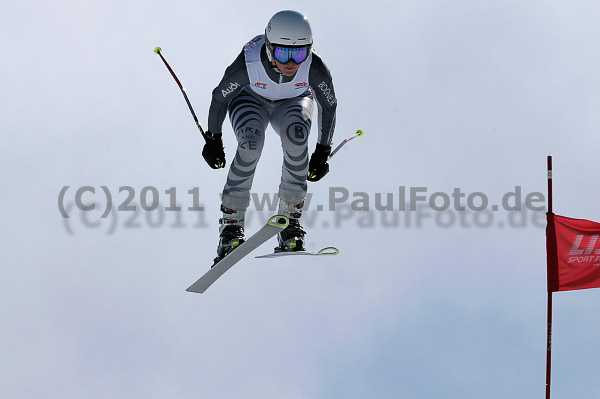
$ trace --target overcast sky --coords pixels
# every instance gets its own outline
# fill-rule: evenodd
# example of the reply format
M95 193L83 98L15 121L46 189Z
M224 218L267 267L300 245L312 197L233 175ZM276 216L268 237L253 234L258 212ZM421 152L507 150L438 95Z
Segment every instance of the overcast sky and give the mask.
M426 187L428 193L486 193L491 207L519 185L523 194L546 193L546 155L554 156L554 211L563 215L600 221L597 155L600 100L599 5L591 1L405 1L328 3L314 0L261 4L240 2L17 2L3 2L0 120L0 171L3 215L0 230L0 391L3 397L102 398L453 398L494 399L542 397L544 391L546 320L545 238L543 212L471 212L384 212L373 209L377 192L399 201L399 187ZM351 195L335 212L306 212L309 249L335 245L342 251L336 258L243 259L202 296L184 291L212 264L218 237L219 197L228 171L208 169L201 156L203 142L175 83L153 49L159 46L183 83L201 121L205 125L212 90L248 39L263 32L272 13L291 8L306 14L313 26L314 46L332 72L338 103L335 144L362 128L366 137L352 141L331 162L331 173L320 182L309 185L313 205L329 206L331 190L341 187ZM554 294L553 398L598 397L600 290ZM131 185L138 210L143 187L157 187L162 209L170 203L165 190L175 186L182 212L113 212L101 220L106 200L100 186L106 186L118 206L128 197L118 187ZM270 127L252 192L276 193L281 171L281 150L277 136ZM97 188L83 197L99 204L94 212L79 213L74 204L75 191L84 185ZM227 119L223 131L228 162L234 157L235 139ZM370 212L352 211L349 207L359 191L370 198ZM72 218L64 220L57 207L60 190L69 185L64 202ZM187 211L195 186L204 212ZM251 215L247 228L251 234L269 213ZM256 250L256 255L271 251L275 240ZM309 142L315 146L316 122Z

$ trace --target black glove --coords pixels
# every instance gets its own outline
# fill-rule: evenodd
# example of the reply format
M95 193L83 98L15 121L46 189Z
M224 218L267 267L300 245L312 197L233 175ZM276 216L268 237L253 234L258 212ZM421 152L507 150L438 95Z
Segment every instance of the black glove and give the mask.
M309 168L307 180L313 182L318 181L326 175L329 171L329 164L327 163L329 155L331 152L331 146L322 145L317 143L315 150L312 155L309 164Z
M205 160L210 167L214 169L224 168L226 164L224 149L221 134L214 134L209 131L207 131L205 135L206 142L203 148L202 155Z

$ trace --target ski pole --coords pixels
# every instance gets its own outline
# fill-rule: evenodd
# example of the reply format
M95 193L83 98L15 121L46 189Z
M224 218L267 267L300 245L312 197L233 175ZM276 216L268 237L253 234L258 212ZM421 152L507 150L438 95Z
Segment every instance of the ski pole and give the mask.
M166 60L161 53L162 50L159 46L154 49L154 53L159 55L162 60L169 71L175 80L181 91L183 95L191 113L196 124L205 141L207 141L206 134L199 123L198 119L189 100L184 88L174 72Z
M348 137L341 142L331 153L328 158L328 160L332 158L346 143L353 139L357 137L362 137L364 134L363 130L358 129L354 135Z

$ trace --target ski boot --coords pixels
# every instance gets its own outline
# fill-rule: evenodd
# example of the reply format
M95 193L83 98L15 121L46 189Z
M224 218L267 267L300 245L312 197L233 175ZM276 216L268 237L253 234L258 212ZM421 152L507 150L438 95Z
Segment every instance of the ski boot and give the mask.
M220 225L220 236L217 251L217 256L214 260L213 267L222 259L245 241L244 228L244 211L237 211L221 206L223 217L219 221Z
M298 204L290 204L280 199L279 210L279 214L286 216L289 220L289 225L278 234L278 245L274 250L275 252L304 251L306 250L304 245L306 232L300 224L299 219L301 216L304 203Z
M278 241L279 245L273 250L276 252L303 251L306 250L304 246L306 232L300 224L298 219L293 219L291 218L287 227L278 234Z

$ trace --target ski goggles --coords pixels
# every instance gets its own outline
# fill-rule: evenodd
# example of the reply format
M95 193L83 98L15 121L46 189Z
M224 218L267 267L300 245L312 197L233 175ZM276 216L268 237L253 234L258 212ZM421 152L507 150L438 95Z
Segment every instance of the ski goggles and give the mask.
M287 47L275 46L273 50L273 55L275 60L282 64L286 64L293 60L297 64L304 62L308 56L310 52L310 47Z

